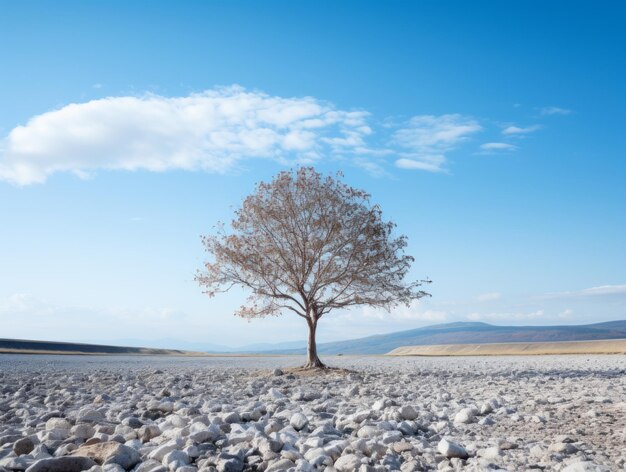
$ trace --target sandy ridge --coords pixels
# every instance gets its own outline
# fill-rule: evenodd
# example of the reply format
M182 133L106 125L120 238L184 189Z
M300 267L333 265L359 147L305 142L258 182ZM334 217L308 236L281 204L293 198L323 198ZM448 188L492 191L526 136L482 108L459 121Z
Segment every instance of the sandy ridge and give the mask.
M616 340L577 341L555 342L538 342L475 344L424 345L418 346L405 346L397 348L388 353L389 356L475 356L524 355L548 355L571 354L626 354L626 338Z

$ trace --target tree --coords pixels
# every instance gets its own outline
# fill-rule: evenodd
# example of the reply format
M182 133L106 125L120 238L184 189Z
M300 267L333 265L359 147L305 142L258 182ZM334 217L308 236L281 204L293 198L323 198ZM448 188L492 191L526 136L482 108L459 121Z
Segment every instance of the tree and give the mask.
M316 330L319 320L332 310L364 305L389 309L400 304L410 305L411 301L429 295L418 288L426 281L406 283L404 279L414 259L403 252L408 242L405 236L393 237L394 223L383 220L380 206L370 204L370 195L343 183L339 177L323 176L312 168L301 168L296 171L281 171L271 182L257 184L256 191L246 198L231 223L231 231L227 233L222 224L215 235L202 236L202 242L213 261L205 263L205 270L198 272L196 279L207 295L212 296L238 285L251 291L246 303L234 314L249 319L292 312L305 320L309 328L307 368L325 367L317 355Z

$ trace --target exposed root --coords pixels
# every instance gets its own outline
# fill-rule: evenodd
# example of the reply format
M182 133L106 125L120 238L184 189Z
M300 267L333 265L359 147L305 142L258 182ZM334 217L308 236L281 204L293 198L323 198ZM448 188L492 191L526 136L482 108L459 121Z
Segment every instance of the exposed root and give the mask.
M308 365L303 365L305 366L283 369L285 374L291 374L302 377L305 377L321 375L347 375L354 372L354 371L349 370L341 368L327 366L325 365L322 367L308 367Z

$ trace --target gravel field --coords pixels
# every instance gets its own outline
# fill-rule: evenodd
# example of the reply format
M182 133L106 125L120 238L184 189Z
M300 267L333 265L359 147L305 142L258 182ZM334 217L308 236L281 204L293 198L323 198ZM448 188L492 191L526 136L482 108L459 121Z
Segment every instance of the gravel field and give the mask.
M626 468L626 356L577 356L479 357L450 358L326 357L327 364L345 369L314 376L289 369L304 362L302 357L203 357L47 356L1 355L0 360L0 471L58 472L89 471L184 472L207 471L282 471L477 470L616 471Z

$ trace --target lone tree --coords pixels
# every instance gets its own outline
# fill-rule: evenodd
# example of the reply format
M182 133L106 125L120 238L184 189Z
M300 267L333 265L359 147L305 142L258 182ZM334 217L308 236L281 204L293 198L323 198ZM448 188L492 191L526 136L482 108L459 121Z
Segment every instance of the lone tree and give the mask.
M213 261L205 263L205 271L199 271L195 278L208 296L227 291L234 286L244 287L251 292L246 304L234 314L249 319L280 314L285 311L291 311L305 320L309 328L307 369L324 367L317 354L315 335L318 321L331 310L363 305L390 309L399 304L409 305L411 301L429 295L418 288L427 281L406 283L404 279L414 259L403 252L408 242L405 236L393 237L394 223L383 220L380 206L370 204L368 193L351 187L331 176L324 177L312 168L301 168L296 171L282 171L271 182L258 184L255 192L246 198L231 224L232 230L227 233L222 226L217 235L202 236L202 242Z

